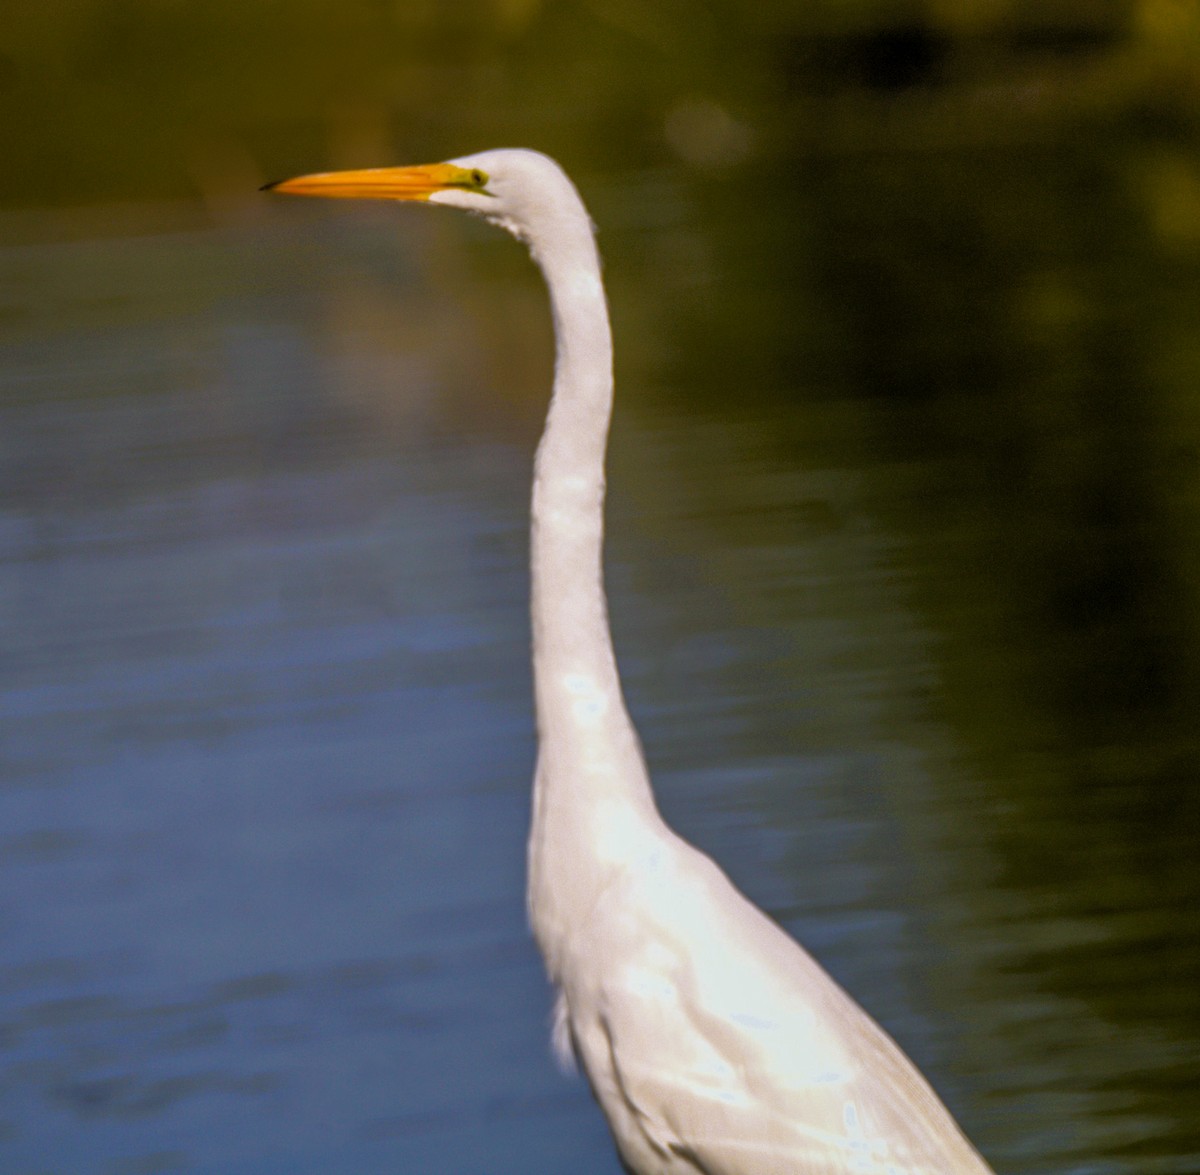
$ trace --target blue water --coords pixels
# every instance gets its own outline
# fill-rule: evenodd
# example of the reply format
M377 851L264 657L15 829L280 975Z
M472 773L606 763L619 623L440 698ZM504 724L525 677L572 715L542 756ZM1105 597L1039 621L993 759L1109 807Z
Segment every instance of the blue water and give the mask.
M421 249L445 248L443 235L416 248L366 221L361 256L394 251L386 277L360 266L339 231L276 228L29 246L4 252L0 283L17 312L4 325L0 564L5 649L0 674L0 1167L13 1175L509 1173L618 1173L604 1125L582 1081L557 1071L547 1045L548 990L523 917L523 855L533 754L524 561L528 474L548 363L537 285L520 286L534 317L529 368L489 374L497 352L478 315L505 287L489 278L474 307L430 298ZM915 610L902 559L907 539L876 511L878 472L773 450L778 415L729 418L667 398L623 410L614 442L609 585L625 677L667 814L808 945L921 1063L999 1171L1198 1171L1166 1107L1158 1119L1131 1094L1147 1071L1193 1056L1196 1040L1168 1027L1161 1055L1131 1057L1132 1034L1070 987L1047 982L1046 945L1120 941L1130 922L1024 891L987 831L1008 810L937 707L939 636ZM1154 1158L1137 1159L1139 1139L1158 1134Z

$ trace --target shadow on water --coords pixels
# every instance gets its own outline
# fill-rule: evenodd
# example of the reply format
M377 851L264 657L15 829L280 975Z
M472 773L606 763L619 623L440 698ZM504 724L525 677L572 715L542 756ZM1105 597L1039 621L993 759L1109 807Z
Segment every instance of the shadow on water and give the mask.
M883 528L892 605L912 610L920 628L907 673L887 663L888 727L925 756L928 794L895 800L902 825L923 856L921 885L957 958L948 968L972 989L953 993L958 1007L973 998L982 1041L956 1043L962 1059L975 1046L979 1097L1029 1133L992 1153L999 1169L1034 1169L1104 1152L1114 1169L1189 1171L1200 1146L1187 1089L1199 1075L1200 883L1193 864L1200 850L1196 497L1195 323L1180 309L1193 301L1198 280L1191 240L1164 239L1137 200L1155 183L1144 143L1117 135L1073 147L929 151L918 166L884 149L846 157L816 149L774 186L795 195L732 238L772 278L753 292L774 291L780 301L745 307L785 344L770 348L691 298L681 314L693 348L680 383L704 389L708 405L724 397L722 351L752 356L737 380L773 426L772 459L855 483L839 506L828 497L814 513L799 482L773 528L776 543L820 529ZM787 274L818 310L788 326ZM996 1079L1001 1071L1025 1073L1024 1089ZM766 407L796 395L793 410Z

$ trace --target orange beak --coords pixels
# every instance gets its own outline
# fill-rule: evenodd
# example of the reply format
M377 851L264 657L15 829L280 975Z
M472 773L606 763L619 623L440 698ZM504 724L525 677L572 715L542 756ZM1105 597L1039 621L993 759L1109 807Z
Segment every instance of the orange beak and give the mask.
M311 174L268 184L261 190L320 197L398 200L426 200L436 192L453 188L484 192L489 176L477 169L467 169L446 163L406 167L367 169Z

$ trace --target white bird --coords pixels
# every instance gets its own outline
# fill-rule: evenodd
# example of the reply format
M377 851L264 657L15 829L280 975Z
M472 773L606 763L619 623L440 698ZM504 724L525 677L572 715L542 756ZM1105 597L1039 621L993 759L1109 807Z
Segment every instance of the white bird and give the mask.
M426 201L466 210L499 225L527 244L548 285L557 345L553 392L536 458L532 502L532 627L538 746L528 858L528 909L532 928L557 994L552 1041L562 1060L577 1058L610 1125L621 1159L635 1175L988 1175L989 1169L912 1061L799 944L741 894L715 863L668 828L657 810L640 742L625 705L611 640L602 572L604 463L613 389L610 327L591 221L575 187L553 159L529 150L495 150L431 165L308 175L269 186L277 191L304 195Z

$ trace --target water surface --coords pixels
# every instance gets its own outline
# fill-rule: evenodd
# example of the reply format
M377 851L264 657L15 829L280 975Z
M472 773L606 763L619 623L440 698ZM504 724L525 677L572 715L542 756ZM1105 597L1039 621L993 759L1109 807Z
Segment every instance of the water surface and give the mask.
M523 920L523 850L533 756L525 573L528 476L550 369L544 300L516 246L448 218L333 215L306 209L223 230L183 213L175 232L59 234L0 252L5 397L0 404L0 591L6 650L0 672L0 1167L18 1174L437 1172L451 1175L620 1170L584 1084L555 1070L547 1046L548 992ZM1054 621L1037 608L1047 577L997 558L1011 527L978 461L947 424L998 408L883 403L855 365L856 327L813 342L848 303L827 287L743 284L711 304L704 249L732 228L650 176L601 190L622 365L611 465L609 594L627 689L667 816L804 942L920 1063L999 1172L1139 1173L1200 1171L1196 926L1194 745L1181 707L1195 646L1175 641L1179 678L1133 723L1097 740L1094 720L1132 709L1073 691L1101 647L1130 649L1195 624L1186 588L1159 594L1172 610L1110 609L1103 632ZM1087 524L1111 537L1117 567L1139 550L1120 520L1058 519L1053 550ZM692 277L677 299L650 310L640 265ZM772 358L751 345L753 329L786 303L794 323ZM741 347L703 329L710 304L745 326ZM653 219L635 217L627 192L664 194ZM1151 548L1170 569L1175 539Z

